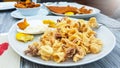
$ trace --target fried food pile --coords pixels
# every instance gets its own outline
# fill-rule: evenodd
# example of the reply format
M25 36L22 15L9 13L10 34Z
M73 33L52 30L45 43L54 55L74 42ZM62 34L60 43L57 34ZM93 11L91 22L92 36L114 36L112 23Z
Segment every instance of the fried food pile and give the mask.
M27 2L17 2L15 5L16 8L33 8L41 6L39 5L41 4L37 4L33 2L25 1Z
M67 12L74 12L74 14L88 14L92 13L93 10L92 9L88 9L84 6L83 6L80 8L75 7L71 6L67 5L69 6L46 6L49 10L55 12L55 13L64 14Z
M49 29L46 31L44 33L40 38L39 41L34 42L31 44L27 46L29 47L25 50L25 54L28 55L33 56L37 56L46 61L51 60L53 60L58 63L63 62L69 59L71 59L75 62L76 62L82 59L87 55L91 53L95 54L99 53L102 49L103 44L101 40L95 36L98 34L93 30L92 29L92 28L96 28L98 26L96 18L90 18L89 22L82 19L75 20L67 17L65 17L61 19L55 24L56 26L57 27L53 30L49 30Z

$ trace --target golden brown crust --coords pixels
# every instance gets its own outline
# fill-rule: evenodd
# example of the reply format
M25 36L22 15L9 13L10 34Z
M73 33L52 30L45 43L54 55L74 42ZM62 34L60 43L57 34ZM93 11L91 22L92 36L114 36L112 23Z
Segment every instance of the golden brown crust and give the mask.
M46 6L49 10L55 12L56 13L63 14L67 12L74 12L76 14L90 14L92 11L92 9L86 9L85 6L84 6L80 8L78 8L71 6L67 5L69 6Z
M39 7L40 5L41 4L36 4L33 2L28 2L30 3L26 2L17 2L15 5L16 8L30 8Z

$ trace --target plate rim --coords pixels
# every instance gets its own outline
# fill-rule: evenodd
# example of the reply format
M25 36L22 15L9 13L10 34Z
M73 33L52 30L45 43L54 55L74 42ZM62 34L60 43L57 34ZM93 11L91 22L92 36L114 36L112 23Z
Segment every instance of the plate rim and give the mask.
M13 47L12 43L10 43L9 43L15 52L27 60L38 64L49 66L62 67L66 67L75 66L87 64L93 62L94 62L101 59L102 58L106 56L112 51L115 46L116 42L116 39L114 35L107 27L103 26L105 28L110 32L114 40L114 42L112 46L111 50L110 50L106 53L102 55L98 58L94 58L96 59L80 64L82 63L73 64L69 65L58 64L58 66L56 63L56 65L45 63L39 62L35 60L33 60L27 56L24 56L23 54L19 54L21 53L17 51L18 50L14 48L16 47ZM10 42L10 38L9 40L10 36L9 35L11 34L9 34L11 30L12 32L12 30L15 26L17 23L15 23L10 29L8 33L8 41ZM55 17L60 18L62 17L56 16L47 16L48 17ZM21 20L20 19L20 21L21 21ZM46 16L45 16L45 17L46 17Z

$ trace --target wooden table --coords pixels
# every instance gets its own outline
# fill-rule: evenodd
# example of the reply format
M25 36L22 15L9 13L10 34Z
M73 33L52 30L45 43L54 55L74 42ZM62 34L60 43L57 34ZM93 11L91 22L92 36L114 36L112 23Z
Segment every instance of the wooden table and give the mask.
M115 47L111 53L105 57L95 62L88 64L80 66L76 66L72 68L118 68L120 67L120 37L119 33L120 35L120 30L111 29L109 28L114 34L116 36L116 40L117 42ZM14 10L8 10L10 11L6 10L8 11L0 11L0 33L4 33L9 31L10 27L20 19L16 19L12 17L11 17L10 13ZM101 14L99 14L95 17L99 20L97 21L100 22L106 23L107 26L111 27L115 27L120 26L120 22L117 21L113 19L108 17L108 16ZM19 68L56 68L54 67L50 67L42 65L37 64L29 61L22 58L21 59L21 67ZM69 67L71 68L73 67Z

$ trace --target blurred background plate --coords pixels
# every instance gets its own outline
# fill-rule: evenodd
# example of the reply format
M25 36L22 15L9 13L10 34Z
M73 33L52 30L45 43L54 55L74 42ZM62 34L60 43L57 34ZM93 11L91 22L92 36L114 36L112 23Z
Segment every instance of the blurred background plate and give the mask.
M94 11L92 13L88 14L78 14L69 16L69 17L80 18L88 18L94 16L96 16L99 12L100 14L100 10L96 8L89 6L76 3L72 2L74 3L70 2L66 3L68 2L57 2L59 3L55 2L54 3L50 2L47 2L49 3L44 3L44 7L45 6L69 6L67 5L79 8L83 6L84 6L88 9L92 9ZM53 14L61 16L66 16L63 14L61 14L53 12L48 9L49 12ZM47 8L48 7L46 7L46 8Z
M14 9L15 8L14 5L16 2L0 2L0 10L5 10Z

